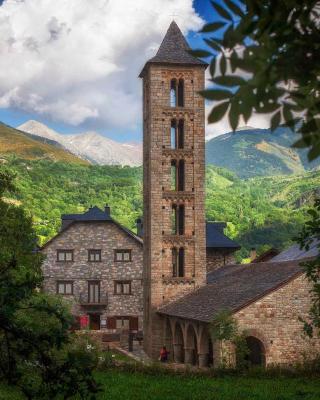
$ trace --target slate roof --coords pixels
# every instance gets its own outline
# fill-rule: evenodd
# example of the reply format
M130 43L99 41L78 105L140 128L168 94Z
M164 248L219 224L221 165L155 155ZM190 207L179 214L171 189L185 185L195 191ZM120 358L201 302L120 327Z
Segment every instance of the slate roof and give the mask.
M222 222L206 222L206 247L208 248L227 249L225 248L236 250L240 249L242 247L238 243L227 237L223 232L223 230L226 226L226 224Z
M112 221L112 219L110 215L110 212L104 211L103 211L96 206L90 208L88 208L90 209L86 212L82 214L65 214L61 216L62 221L70 220L73 221L87 221L85 222L94 221Z
M110 212L110 208L107 206L103 212L100 208L93 206L86 212L82 214L65 214L61 216L62 222L62 226L60 232L55 236L43 245L41 249L44 249L47 245L53 241L64 232L69 229L69 227L79 222L93 223L98 222L111 222L118 226L122 230L130 236L141 244L143 244L142 239L130 230L125 227L111 217Z
M164 38L155 56L149 60L147 62L144 67L139 76L142 77L145 69L147 65L151 63L172 64L196 65L205 66L209 65L203 61L196 58L188 53L188 51L190 48L186 40L178 26L175 21L172 21Z
M300 246L297 244L295 244L289 248L283 251L279 254L277 256L273 257L271 261L274 262L284 261L295 260L300 260L305 258L314 257L318 255L320 242L319 240L314 240L310 246L309 250L300 249Z
M302 269L298 261L289 261L291 262L273 263L274 262L239 265L228 265L221 268L208 274L207 277L208 284L194 292L185 296L178 300L160 308L158 311L161 314L205 322L210 322L221 310L227 310L235 312L255 301L285 284L302 273Z

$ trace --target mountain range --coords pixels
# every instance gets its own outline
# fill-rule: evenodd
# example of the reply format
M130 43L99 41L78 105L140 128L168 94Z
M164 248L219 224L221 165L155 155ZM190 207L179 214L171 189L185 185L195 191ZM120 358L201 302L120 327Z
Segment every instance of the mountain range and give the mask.
M59 145L69 152L93 164L106 165L120 165L137 166L142 164L142 145L134 143L121 143L110 139L93 131L69 135L63 135L51 129L38 121L30 120L17 127L17 129L35 136L50 140L52 145Z
M65 150L65 148L58 143L50 139L45 139L41 137L25 133L11 127L0 122L0 158L5 157L8 155L13 155L18 158L29 160L33 160L44 159L52 161L59 161L72 164L89 165L89 162L84 160Z
M244 127L233 133L227 133L216 137L206 142L206 163L220 167L227 168L241 178L250 178L258 176L269 176L299 174L320 168L320 158L309 164L307 157L307 151L303 149L295 149L291 147L299 136L287 128L278 128L273 133L268 129L260 129L248 127ZM25 157L25 151L29 154L29 159L35 158L39 152L39 158L45 158L43 153L48 152L46 158L52 158L54 153L60 160L64 149L65 155L70 161L72 155L75 162L82 160L91 164L104 165L119 165L138 166L142 164L142 144L117 142L95 132L90 132L68 135L64 135L53 130L38 121L29 120L15 129L2 124L2 135L0 132L0 155L4 149L19 156ZM8 130L12 133L11 142L11 151L8 145L9 141ZM5 138L3 129L7 130ZM30 153L31 146L34 150ZM32 140L32 146L28 141ZM44 151L44 145L48 146ZM37 142L39 147L37 151Z

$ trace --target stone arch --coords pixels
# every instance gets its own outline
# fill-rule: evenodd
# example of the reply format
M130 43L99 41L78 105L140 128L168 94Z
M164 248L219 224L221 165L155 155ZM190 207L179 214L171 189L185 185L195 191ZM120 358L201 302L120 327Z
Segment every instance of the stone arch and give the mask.
M174 336L173 345L174 361L179 363L183 363L184 361L184 354L185 350L184 343L184 339L183 330L181 325L178 321L175 323Z
M197 365L198 363L198 346L197 335L196 330L193 324L189 323L186 327L185 346L185 362L192 365Z
M204 327L201 331L199 338L199 352L198 350L199 365L200 367L213 366L213 344L211 336L209 331L205 328Z
M259 330L257 329L245 329L243 332L244 336L246 337L251 336L255 337L261 341L263 343L265 350L266 353L269 353L270 348L269 343L266 336Z
M248 357L249 365L258 365L265 366L266 364L267 355L269 352L269 345L267 340L265 336L259 330L255 329L248 329L244 331L246 343L249 349L249 353Z
M249 353L247 356L247 361L249 362L249 366L265 366L266 359L265 354L265 348L263 342L259 339L253 336L248 336L245 338Z

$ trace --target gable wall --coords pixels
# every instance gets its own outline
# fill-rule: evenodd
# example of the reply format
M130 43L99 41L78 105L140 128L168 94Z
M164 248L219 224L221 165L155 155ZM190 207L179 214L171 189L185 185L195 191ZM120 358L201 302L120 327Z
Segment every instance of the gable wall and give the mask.
M234 315L239 325L240 331L247 331L250 335L258 337L264 343L266 350L266 364L290 364L303 361L305 352L310 357L320 351L320 338L308 339L303 333L303 325L298 319L300 315L304 319L308 314L310 307L310 286L303 274L284 286L262 298L254 303L239 311Z
M100 308L96 311L102 312L101 319L105 319L109 316L139 316L139 329L142 329L143 306L142 301L143 292L142 277L143 254L142 245L132 238L112 222L75 223L46 246L42 251L47 257L43 264L44 284L44 289L48 292L56 294L56 280L74 280L74 296L63 296L73 304L72 310L75 315L85 314L90 309L79 305L79 297L81 293L88 293L88 280L100 280L101 290L101 296L107 295L108 303L106 308ZM130 280L132 284L132 295L114 295L114 280ZM132 262L114 262L114 249L132 249ZM57 249L74 249L74 262L57 262ZM102 249L102 262L88 262L88 249Z

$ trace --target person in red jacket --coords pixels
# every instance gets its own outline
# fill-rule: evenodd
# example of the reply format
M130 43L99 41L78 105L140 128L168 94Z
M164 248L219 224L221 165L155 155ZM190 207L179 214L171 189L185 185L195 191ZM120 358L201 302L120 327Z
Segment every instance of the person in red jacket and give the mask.
M160 351L159 361L163 362L167 362L168 360L169 351L167 351L166 346L163 346Z

